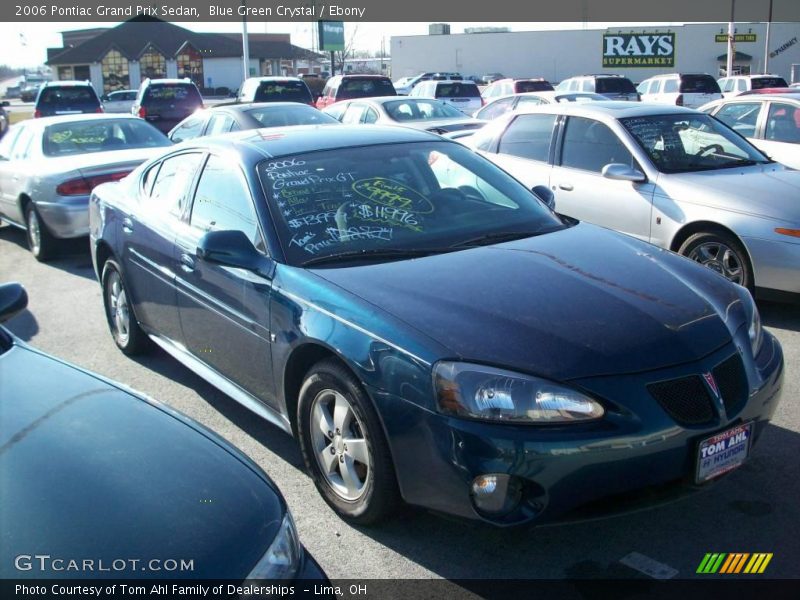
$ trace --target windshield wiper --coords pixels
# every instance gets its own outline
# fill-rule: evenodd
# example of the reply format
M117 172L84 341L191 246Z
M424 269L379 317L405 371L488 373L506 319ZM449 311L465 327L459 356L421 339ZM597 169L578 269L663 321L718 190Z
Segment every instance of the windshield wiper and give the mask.
M728 163L718 166L718 168L732 168L744 166L751 166L764 164L768 164L770 161L758 161L750 159L738 159Z
M323 256L315 257L302 262L300 266L305 267L332 262L366 259L378 259L385 258L394 259L420 257L439 253L450 252L451 248L430 248L410 249L388 248L375 248L371 249L365 249L342 252Z
M498 243L532 237L558 230L559 228L534 231L508 231L492 232L457 242L450 247L453 248L459 248L484 245L491 243Z

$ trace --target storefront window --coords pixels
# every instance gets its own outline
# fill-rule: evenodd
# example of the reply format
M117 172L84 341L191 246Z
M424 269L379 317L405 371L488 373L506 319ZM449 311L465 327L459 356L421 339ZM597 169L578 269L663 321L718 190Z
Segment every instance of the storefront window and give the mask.
M140 72L142 81L147 78L154 79L159 79L166 78L166 57L150 45L140 59Z
M188 77L201 89L204 87L202 58L199 51L187 44L176 57L178 76L180 78Z
M129 69L128 61L122 54L115 50L110 50L101 61L103 81L103 89L105 94L117 90L130 88Z

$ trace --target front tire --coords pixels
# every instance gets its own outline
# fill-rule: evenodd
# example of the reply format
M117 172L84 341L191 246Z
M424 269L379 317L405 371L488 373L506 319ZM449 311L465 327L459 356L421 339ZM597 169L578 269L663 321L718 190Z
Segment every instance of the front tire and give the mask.
M56 252L58 244L58 240L49 232L46 225L42 220L33 202L29 202L25 208L25 218L27 238L29 248L34 257L40 262L44 262L52 258Z
M708 231L693 234L680 246L679 253L717 272L733 282L748 288L752 293L754 290L754 273L747 254L741 243L733 236L721 231Z
M148 348L149 340L147 336L140 326L135 316L128 292L123 279L121 270L118 264L112 260L107 260L104 266L102 274L103 299L107 321L114 341L118 348L125 354L131 356L143 353Z
M399 491L390 452L376 412L356 378L335 359L326 359L312 367L306 377L299 393L298 412L299 440L305 464L324 500L343 518L353 523L363 525L374 524L387 518L399 505Z

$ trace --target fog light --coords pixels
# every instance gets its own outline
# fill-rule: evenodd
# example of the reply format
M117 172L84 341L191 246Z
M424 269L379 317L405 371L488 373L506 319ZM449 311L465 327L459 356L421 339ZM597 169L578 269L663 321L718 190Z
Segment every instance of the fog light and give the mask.
M519 479L505 474L487 474L476 477L472 482L471 489L473 502L477 510L490 516L504 516L518 507L522 497L522 486Z

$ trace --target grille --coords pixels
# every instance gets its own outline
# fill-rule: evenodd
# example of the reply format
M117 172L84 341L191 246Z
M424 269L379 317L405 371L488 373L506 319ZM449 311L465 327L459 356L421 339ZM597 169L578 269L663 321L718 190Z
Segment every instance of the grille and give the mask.
M741 357L738 353L716 366L713 371L713 375L716 381L726 412L726 416L730 418L742 410L747 400L748 392L748 387L746 375Z
M670 416L678 423L689 425L697 425L709 422L713 419L714 415L710 396L701 377L695 375L682 378L650 384L647 387L650 393Z

